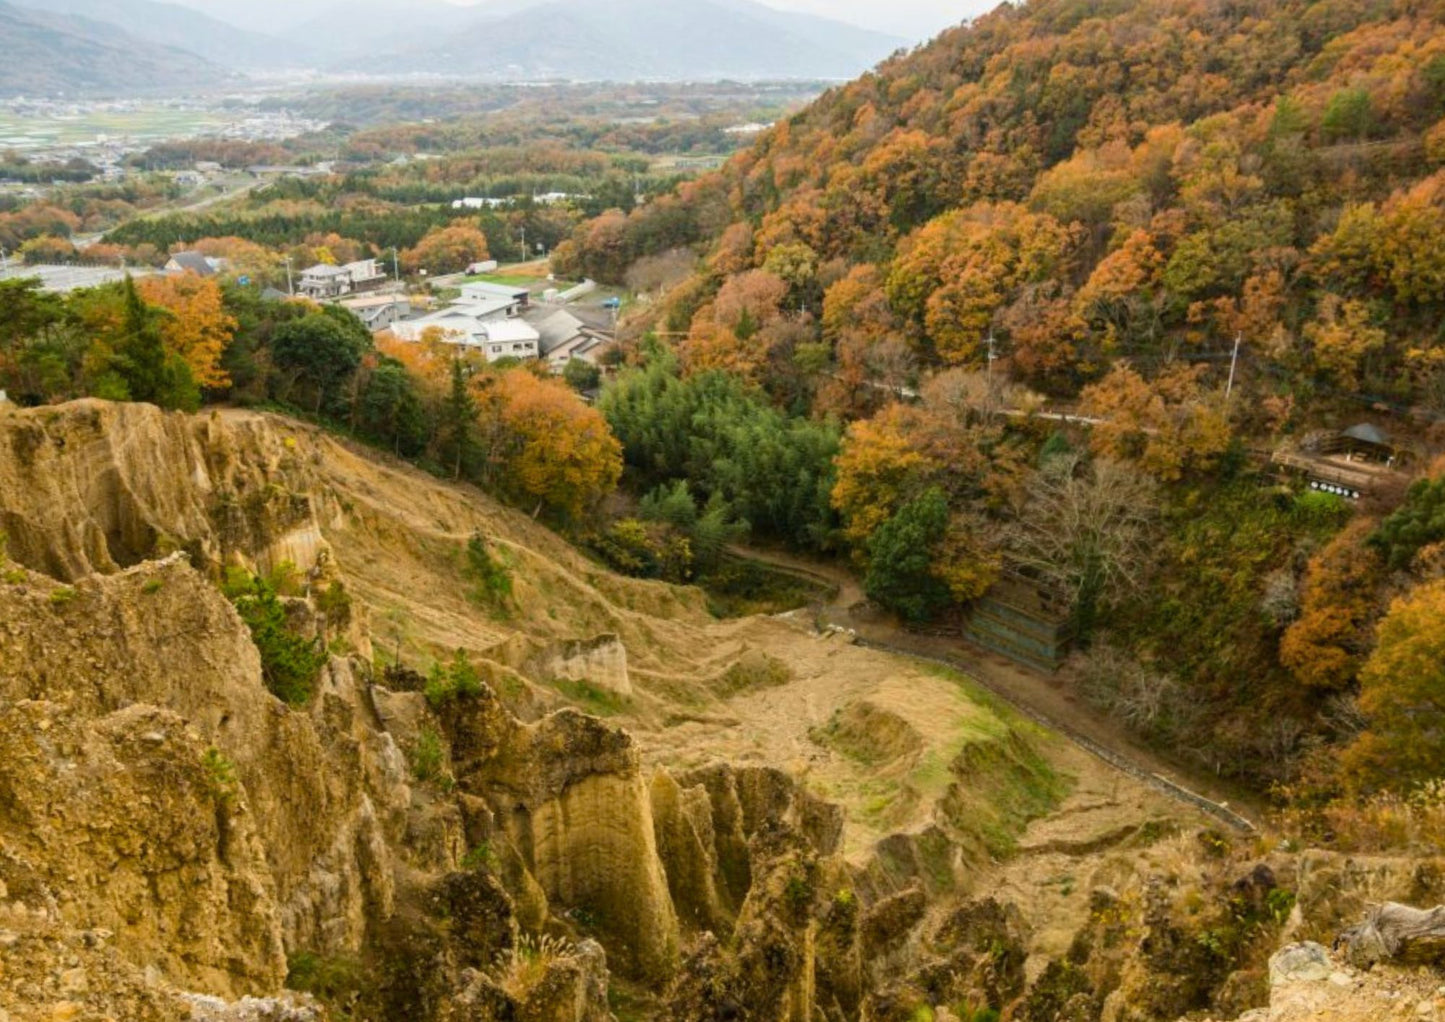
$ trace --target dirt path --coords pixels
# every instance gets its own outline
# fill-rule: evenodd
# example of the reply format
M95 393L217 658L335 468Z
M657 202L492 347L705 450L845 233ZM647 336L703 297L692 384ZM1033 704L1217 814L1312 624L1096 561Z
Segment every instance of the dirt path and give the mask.
M816 608L820 623L847 629L875 648L934 660L961 671L1018 710L1061 733L1124 772L1184 790L1170 794L1185 802L1192 791L1248 820L1260 818L1262 807L1258 799L1226 782L1144 747L1118 722L1087 705L1062 678L1034 671L956 637L917 634L901 627L889 616L869 609L859 581L840 566L773 549L735 547L733 552L789 573L824 582L838 594L830 602Z

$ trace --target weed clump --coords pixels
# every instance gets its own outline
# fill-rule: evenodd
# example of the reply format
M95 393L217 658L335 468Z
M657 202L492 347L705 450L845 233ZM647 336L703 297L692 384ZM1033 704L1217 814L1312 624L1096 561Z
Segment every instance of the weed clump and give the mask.
M434 665L428 675L423 691L428 703L435 711L459 699L470 699L479 696L483 690L481 676L462 649L457 649L451 662L445 665L439 663Z
M412 749L410 758L414 776L419 782L445 781L445 752L441 737L435 730L425 726L419 733Z
M268 689L289 705L298 706L306 704L312 696L321 670L327 660L327 653L318 640L300 635L291 627L281 593L289 587L290 574L280 569L268 577L257 576L241 568L227 569L221 590L233 604L250 631L255 645L261 656L264 680Z
M481 533L473 533L466 546L464 575L470 583L467 595L470 600L478 605L503 613L509 610L513 594L513 581L510 569L499 557L493 555Z
M234 807L239 794L239 781L234 762L215 747L209 747L203 755L202 762L207 790L218 807L228 810Z
M564 939L544 935L539 938L524 934L516 945L501 952L497 957L492 976L504 992L516 1002L525 1004L547 975L552 963L571 954L573 945Z

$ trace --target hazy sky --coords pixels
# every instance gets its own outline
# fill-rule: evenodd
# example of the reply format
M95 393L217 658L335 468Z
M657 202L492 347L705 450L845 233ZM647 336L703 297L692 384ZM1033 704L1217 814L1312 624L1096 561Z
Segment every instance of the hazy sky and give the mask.
M927 40L943 29L996 7L1001 0L757 0L774 7L802 11L835 18L915 41ZM170 0L199 8L237 23L260 28L276 16L286 23L288 12L297 16L289 20L303 20L307 15L302 9L344 5L344 0L195 0ZM488 0L449 0L453 3L469 6ZM390 0L394 6L405 7L409 0ZM672 0L685 5L689 0Z
M936 34L941 30L994 8L1002 0L760 0L770 6L786 9L799 10L847 21L880 31L921 41Z

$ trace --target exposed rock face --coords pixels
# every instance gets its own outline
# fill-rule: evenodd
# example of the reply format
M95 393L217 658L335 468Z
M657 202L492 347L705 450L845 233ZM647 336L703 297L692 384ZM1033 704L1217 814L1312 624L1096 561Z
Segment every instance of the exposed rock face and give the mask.
M266 568L283 560L310 566L324 547L308 499L288 489L284 480L301 468L295 449L268 431L224 424L216 414L195 418L163 412L151 405L116 405L98 401L83 401L40 413L7 415L8 457L0 457L0 490L7 494L0 510L0 530L7 532L12 557L64 581L133 566L167 547L186 547L214 564L230 553L245 551Z
M58 703L25 701L0 711L0 791L8 808L5 874L20 868L59 897L59 914L74 927L111 931L122 948L145 949L137 964L149 964L181 983L228 994L278 989L286 973L281 924L264 852L241 805L229 803L207 770L204 745L183 719L168 711L138 704L97 719L76 718ZM23 890L12 875L5 886Z
M0 702L42 699L63 706L73 727L102 730L133 721L141 706L163 708L173 716L141 733L137 758L149 767L173 736L184 736L190 747L177 753L199 775L207 748L215 747L217 763L234 764L234 814L208 809L200 819L214 827L216 855L227 862L257 861L262 869L239 867L246 879L229 898L261 907L255 916L275 921L266 967L248 965L246 956L223 952L238 929L215 916L217 951L239 975L238 993L273 989L285 969L281 946L325 951L359 944L370 915L388 912L394 890L389 847L399 841L410 796L405 765L391 737L367 725L350 665L335 660L324 674L320 693L307 712L290 711L264 689L256 650L228 602L187 564L174 559L111 577L95 576L68 591L43 582L0 589ZM100 879L132 856L96 840L74 845ZM11 759L10 770L30 761L37 793L67 774L65 760L54 756L48 761ZM193 805L156 811L187 831L195 831ZM150 907L134 906L137 916L163 917L171 899L154 890ZM202 833L196 832L188 858L201 851Z
M0 560L0 1020L320 1022L322 1006L281 990L289 982L360 1019L429 1022L605 1022L613 970L660 997L659 1012L678 1021L911 1022L919 1008L984 1003L1042 1021L1094 1009L1120 984L1117 962L1081 951L1029 986L1018 910L988 899L941 908L987 854L959 848L964 825L979 818L1006 834L1041 807L988 802L989 781L1027 792L1038 754L1013 735L951 751L934 813L857 861L843 860L844 812L759 755L745 766L691 758L674 772L647 766L628 732L559 705L547 681L569 679L635 704L659 700L659 678L686 694L781 695L792 669L730 641L690 660L696 598L607 576L525 518L396 466L381 466L297 426L235 411L190 418L143 407L87 402L34 412L0 411L0 525L9 535ZM305 583L285 604L292 626L335 649L305 707L286 706L266 691L257 647L213 579L226 564L263 570L292 562ZM485 615L468 600L463 552L469 535L486 529L515 570L519 603L546 601L549 615ZM843 720L835 744L866 754L880 741L909 770L928 730L876 709ZM429 690L425 668L460 649L481 680L451 695ZM1188 948L1190 935L1142 912L1153 948ZM398 663L374 675L371 630L377 641ZM322 600L330 582L342 582L355 606Z
M1270 958L1267 1004L1236 1015L1221 1015L1217 1018L1236 1018L1236 1022L1383 1022L1390 1019L1415 1021L1445 1018L1445 992L1441 988L1441 976L1433 971L1416 969L1403 970L1387 966L1359 972L1315 942L1302 942L1284 946Z
M525 862L553 905L574 911L614 939L608 942L619 967L642 977L667 977L676 962L678 935L676 918L656 844L651 804L637 748L628 734L567 709L529 726L508 721L489 699L484 708L469 710L455 726L464 758L457 761L458 781L464 789L486 800L507 840L520 851Z
M616 634L608 634L589 640L579 640L561 643L549 649L535 661L534 671L541 677L587 683L601 690L623 698L631 698L633 691L629 676L626 648Z

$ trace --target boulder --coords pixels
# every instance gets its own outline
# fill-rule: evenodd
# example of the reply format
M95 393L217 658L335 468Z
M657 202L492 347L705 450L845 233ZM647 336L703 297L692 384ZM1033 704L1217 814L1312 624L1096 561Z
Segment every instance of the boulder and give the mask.
M1269 964L1270 987L1299 982L1317 982L1327 980L1334 970L1327 951L1323 946L1313 942L1302 942L1286 946L1271 957Z

